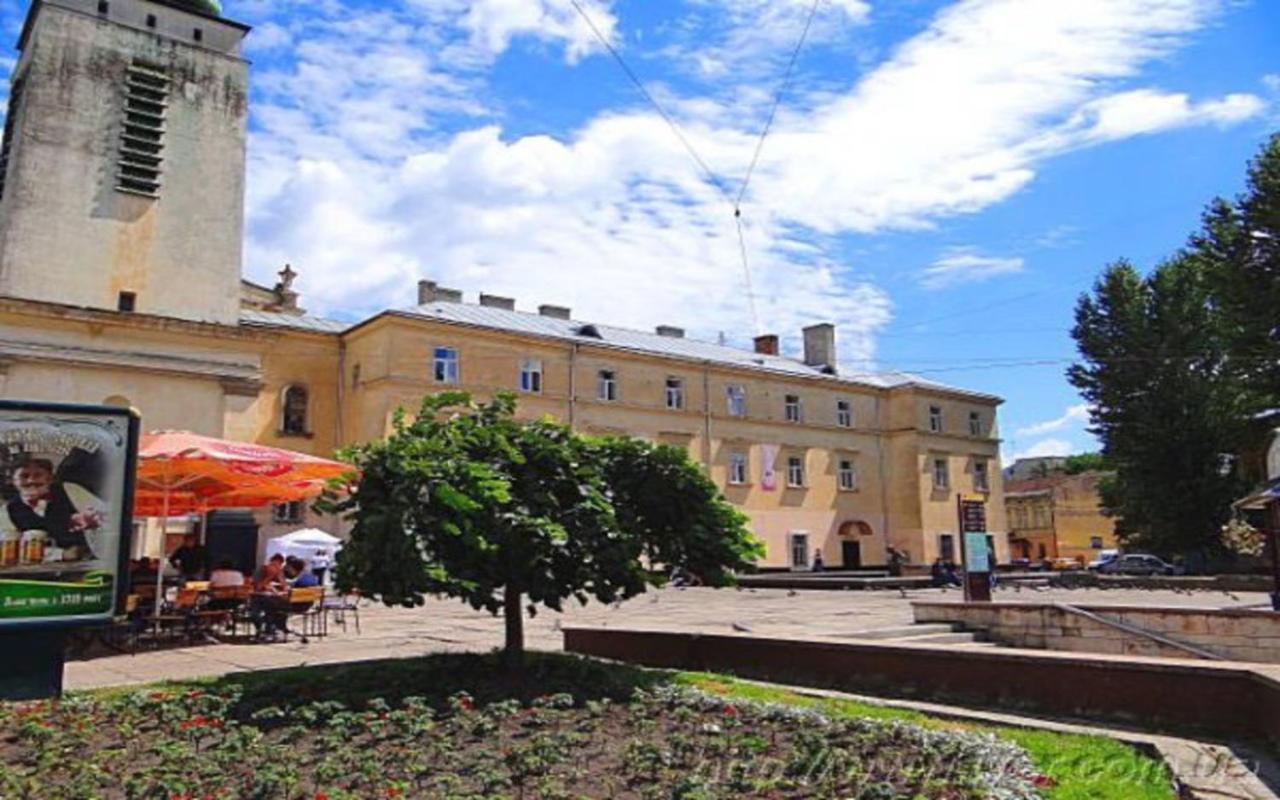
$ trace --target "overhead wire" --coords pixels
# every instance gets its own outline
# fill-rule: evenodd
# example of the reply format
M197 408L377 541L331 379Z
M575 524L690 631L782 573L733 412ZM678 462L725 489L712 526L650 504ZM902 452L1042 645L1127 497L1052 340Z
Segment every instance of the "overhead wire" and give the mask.
M742 203L759 162L766 141L774 123L779 109L791 85L795 68L808 37L822 0L813 0L800 35L790 57L781 85L776 93L768 115L763 126L745 175L736 197L730 193L721 180L701 156L674 118L645 86L620 52L600 29L579 0L568 0L596 38L612 57L630 81L667 124L703 175L732 207L749 309L755 331L760 334L763 330L755 294L754 281L742 217Z

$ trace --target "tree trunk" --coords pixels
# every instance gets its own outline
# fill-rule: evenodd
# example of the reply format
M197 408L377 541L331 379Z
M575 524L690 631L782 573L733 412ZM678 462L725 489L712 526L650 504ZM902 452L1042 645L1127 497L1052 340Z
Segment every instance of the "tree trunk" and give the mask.
M504 605L506 629L506 639L504 657L507 667L513 671L519 671L523 668L524 656L524 642L522 593L518 588L508 585L504 591Z

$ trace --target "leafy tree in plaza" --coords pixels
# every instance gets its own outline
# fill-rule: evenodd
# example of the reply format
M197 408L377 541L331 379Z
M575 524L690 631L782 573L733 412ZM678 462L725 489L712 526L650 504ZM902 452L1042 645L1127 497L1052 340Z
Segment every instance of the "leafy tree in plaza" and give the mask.
M1084 453L1071 455L1066 457L1063 467L1063 472L1069 475L1077 475L1087 472L1105 471L1109 469L1108 461L1101 452L1088 452Z
M724 501L697 467L681 451L622 440L590 441L553 420L517 421L514 395L501 394L489 402L475 403L467 393L451 392L426 398L412 421L399 411L387 439L349 448L342 457L358 467L362 476L350 495L326 497L327 510L345 514L355 525L337 564L338 587L355 588L390 605L420 606L428 594L458 597L477 609L506 615L506 652L513 667L523 662L524 612L535 613L539 606L559 611L566 600L612 602L632 597L663 581L665 573L677 567L725 582L733 570L747 569L756 550L743 517Z
M1184 248L1145 277L1125 261L1111 265L1077 305L1073 333L1082 361L1068 369L1068 377L1091 405L1092 428L1103 442L1103 455L1116 474L1102 486L1103 505L1117 518L1117 532L1126 544L1168 555L1208 556L1222 551L1220 531L1230 516L1230 504L1245 489L1239 469L1233 469L1233 456L1250 447L1255 415L1280 405L1280 158L1280 138L1274 137L1250 166L1246 193L1233 202L1218 199L1207 208L1201 229Z

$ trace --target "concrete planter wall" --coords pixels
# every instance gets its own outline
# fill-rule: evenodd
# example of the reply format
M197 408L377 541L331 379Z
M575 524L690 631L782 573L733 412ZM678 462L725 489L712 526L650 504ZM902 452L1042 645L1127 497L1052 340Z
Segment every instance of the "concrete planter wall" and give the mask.
M968 629L984 631L991 641L1014 647L1108 654L1182 658L1197 657L1197 650L1229 660L1280 664L1280 614L1263 610L1230 610L1187 608L1161 608L1126 606L1073 606L1087 614L1077 614L1058 604L1012 603L972 604L939 602L913 602L916 623L960 623ZM1153 634L1151 638L1129 630L1125 627Z

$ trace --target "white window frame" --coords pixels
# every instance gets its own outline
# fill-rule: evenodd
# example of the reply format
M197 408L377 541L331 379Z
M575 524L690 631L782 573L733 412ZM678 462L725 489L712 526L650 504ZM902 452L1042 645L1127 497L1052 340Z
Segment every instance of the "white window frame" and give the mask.
M784 396L784 418L788 423L803 423L803 409L801 399L799 395L789 394Z
M853 428L853 411L852 402L847 399L838 399L836 403L836 423L838 427L849 428Z
M727 412L730 417L742 418L747 416L747 399L746 386L739 384L731 384L726 387Z
M949 471L949 459L942 457L934 457L932 460L931 470L933 479L933 487L937 490L945 490L950 488ZM941 464L941 470L938 469Z
M457 348L446 346L435 346L433 350L433 368L432 375L435 382L446 384L460 384L460 354Z
M841 491L855 491L858 489L857 480L857 470L855 460L851 457L840 457L837 462L837 466L838 486Z
M976 459L973 464L973 479L975 491L982 492L990 492L990 482L989 465L985 459Z
M520 361L519 387L520 391L533 394L541 394L543 390L544 378L543 360L535 358L525 358Z
M805 488L806 471L805 466L805 457L802 455L788 455L786 465L786 484L788 488Z
M681 378L674 376L670 376L666 378L664 392L666 408L670 410L683 410L685 407L684 382Z
M944 424L942 407L937 405L930 405L929 410L929 431L935 433L942 433Z
M729 455L728 484L736 486L746 485L749 479L750 471L749 453L741 450L732 450Z
M615 402L618 397L618 380L616 370L608 369L602 369L597 371L597 399L603 402Z
M803 570L809 568L809 536L807 532L792 532L788 533L789 560L792 570ZM801 557L796 559L797 554Z
M982 436L982 422L980 412L974 411L969 414L969 432L971 436L976 437Z
M272 509L272 521L276 524L295 524L303 522L305 518L305 507L303 501L289 501L289 502L273 504Z

